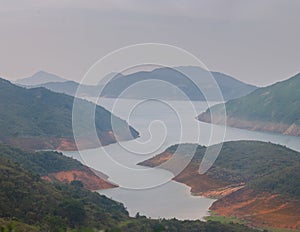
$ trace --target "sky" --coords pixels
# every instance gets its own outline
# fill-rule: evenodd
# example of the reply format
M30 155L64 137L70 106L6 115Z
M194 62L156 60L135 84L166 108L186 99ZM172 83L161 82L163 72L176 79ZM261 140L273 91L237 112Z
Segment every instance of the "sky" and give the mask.
M226 73L242 81L260 86L264 86L290 77L295 74L300 72L300 0L156 0L89 0L0 0L0 76L7 79L14 80L30 76L41 69L69 79L80 81L91 65L104 56L117 49L130 45L142 43L162 43L180 47L195 55L211 70Z

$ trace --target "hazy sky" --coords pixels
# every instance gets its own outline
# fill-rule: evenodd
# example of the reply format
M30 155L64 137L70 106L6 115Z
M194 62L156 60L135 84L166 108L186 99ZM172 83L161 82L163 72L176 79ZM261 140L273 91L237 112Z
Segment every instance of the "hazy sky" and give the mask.
M12 80L31 75L38 70L42 70L54 73L69 79L80 80L89 67L97 60L113 50L132 44L149 42L164 43L181 47L194 54L211 69L229 74L240 80L257 85L265 85L287 78L300 71L300 0L159 0L131 0L105 1L91 0L0 0L0 76Z

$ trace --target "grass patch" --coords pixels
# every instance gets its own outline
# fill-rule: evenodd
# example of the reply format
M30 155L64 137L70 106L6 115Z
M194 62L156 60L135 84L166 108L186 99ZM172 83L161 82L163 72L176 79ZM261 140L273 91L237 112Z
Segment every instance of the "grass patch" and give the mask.
M227 217L219 215L217 213L213 211L209 211L209 213L210 215L205 217L204 219L207 221L213 221L227 224L230 223L235 223L247 225L248 222L244 220L239 219L235 217Z

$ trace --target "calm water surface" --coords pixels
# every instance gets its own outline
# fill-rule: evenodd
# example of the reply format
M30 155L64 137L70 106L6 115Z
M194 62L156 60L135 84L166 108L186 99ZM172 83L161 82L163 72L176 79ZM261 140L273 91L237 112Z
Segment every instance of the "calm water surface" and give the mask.
M143 167L136 165L137 163L150 158L163 151L172 144L187 142L198 143L202 145L209 145L232 140L259 140L281 144L296 150L300 151L300 138L275 134L250 131L211 125L206 123L200 122L195 119L196 115L206 110L209 104L202 102L190 102L177 101L159 102L154 100L146 101L127 99L120 99L114 104L115 99L101 99L98 103L118 116L126 120L136 129L140 132L140 138L135 140L122 142L95 149L86 150L79 152L63 152L67 156L74 157L87 165L104 173L109 176L109 180L117 184L122 187L105 190L100 190L99 193L103 194L115 200L122 202L133 217L138 212L149 217L156 218L201 219L208 214L208 209L215 200L207 198L192 196L189 187L171 180L174 174L161 169Z

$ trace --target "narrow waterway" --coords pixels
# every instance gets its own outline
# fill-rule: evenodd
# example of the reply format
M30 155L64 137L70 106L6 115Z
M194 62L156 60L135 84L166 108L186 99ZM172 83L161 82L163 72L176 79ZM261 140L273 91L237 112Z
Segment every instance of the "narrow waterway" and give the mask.
M104 190L100 190L99 192L115 200L122 202L133 217L138 212L143 215L154 218L202 219L208 213L208 209L215 200L202 197L192 196L189 191L189 187L171 180L173 176L170 172L161 169L142 167L137 165L137 163L152 157L161 152L171 145L178 143L190 142L205 145L210 145L224 141L237 140L257 140L271 142L281 144L296 150L300 151L300 138L276 134L249 131L232 128L225 128L222 126L214 126L210 124L199 122L195 119L196 115L208 108L207 103L199 102L170 101L166 103L153 100L148 100L144 101L128 99L119 99L117 104L113 105L114 99L101 99L99 104L111 111L116 115L126 120L136 129L140 132L140 138L134 140L122 142L95 149L85 150L80 152L63 152L67 156L74 157L87 165L104 173L109 176L109 180L119 185L119 188Z

